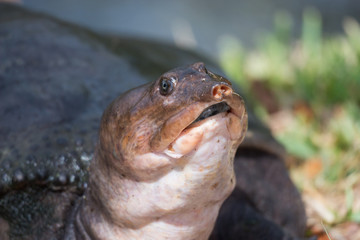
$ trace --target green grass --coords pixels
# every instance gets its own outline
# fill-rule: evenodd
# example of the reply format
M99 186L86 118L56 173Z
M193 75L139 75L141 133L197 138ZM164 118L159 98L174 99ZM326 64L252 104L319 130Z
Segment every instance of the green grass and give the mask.
M322 30L321 15L314 9L307 9L303 15L302 29L301 36L296 39L292 38L292 17L285 12L281 12L275 16L273 31L259 37L255 49L246 50L237 39L227 36L222 38L219 44L221 65L228 76L243 88L248 99L255 103L255 112L267 123L276 112L285 111L291 114L291 121L280 131L274 131L275 136L287 149L289 153L303 163L310 159L320 159L322 163L322 170L313 180L312 184L319 188L329 188L340 182L345 182L360 175L360 29L359 23L350 18L344 19L344 34L324 36ZM263 108L261 103L253 93L253 87L255 82L259 83L269 90L279 108L275 113ZM352 210L353 203L350 189L340 189L347 198L347 214L338 219L339 222L348 220L360 222L360 210Z

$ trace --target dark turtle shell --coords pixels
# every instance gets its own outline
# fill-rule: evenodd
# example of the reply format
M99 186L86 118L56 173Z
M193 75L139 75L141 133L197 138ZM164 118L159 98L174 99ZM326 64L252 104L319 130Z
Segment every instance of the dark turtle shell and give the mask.
M175 67L201 61L205 58L193 52L180 49L168 44L151 41L100 35L83 28L60 21L45 15L33 13L14 5L0 4L0 239L57 239L62 235L68 214L76 198L80 196L86 187L89 163L92 159L94 147L97 141L97 133L102 112L113 99L126 90L157 78L160 74ZM250 112L249 121L249 135L237 157L237 180L239 186L220 215L220 225L226 223L228 230L215 230L213 239L281 239L287 236L303 234L305 218L302 204L298 193L288 177L286 169L281 160L281 147L271 136L269 132ZM227 211L249 217L229 221ZM205 61L209 69L221 73L211 61Z

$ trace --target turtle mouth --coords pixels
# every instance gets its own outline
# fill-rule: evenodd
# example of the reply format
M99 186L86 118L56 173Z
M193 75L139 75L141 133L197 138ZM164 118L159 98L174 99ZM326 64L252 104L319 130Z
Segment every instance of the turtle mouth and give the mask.
M229 105L225 102L222 102L215 104L208 107L203 110L202 113L189 125L193 125L193 124L220 113L225 112L230 112L231 109Z
M234 139L231 138L232 133L230 129L235 131L237 133L241 133L236 128L236 122L238 121L233 121L234 118L238 118L236 114L231 114L233 110L226 102L220 102L205 108L198 116L198 117L179 133L175 139L174 138L165 151L166 154L174 158L179 158L183 156L188 154L201 144L204 138L208 139L211 134L207 134L207 137L204 137L207 131L220 131L216 129L227 130L229 134L227 135L223 131L224 136L228 137L229 141ZM226 126L225 128L220 126Z

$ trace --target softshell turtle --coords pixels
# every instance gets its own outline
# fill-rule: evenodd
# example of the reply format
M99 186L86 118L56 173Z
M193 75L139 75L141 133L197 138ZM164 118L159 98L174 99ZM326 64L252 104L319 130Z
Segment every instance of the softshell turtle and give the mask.
M264 126L248 111L249 124L247 134L244 141L237 150L234 160L236 183L232 177L231 157L225 156L213 178L221 181L198 181L195 193L193 215L163 220L160 215L144 216L151 210L141 211L151 200L157 207L152 211L177 212L181 204L174 208L168 208L168 203L187 194L181 191L176 197L169 186L156 185L145 195L144 189L134 191L127 184L155 184L172 168L167 162L147 156L150 161L122 165L113 159L126 159L134 150L146 155L148 149L167 150L165 155L177 160L197 148L185 149L177 144L178 136L185 128L190 132L201 123L219 118L228 119L220 124L221 131L214 131L221 142L224 131L232 142L220 146L227 149L226 154L235 154L231 149L239 144L242 137L244 113L241 100L232 100L233 90L228 80L208 71L201 62L168 72L171 68L205 60L202 56L161 43L99 35L83 28L66 23L45 15L33 13L13 5L0 4L0 239L104 239L114 233L112 226L117 226L132 232L145 228L154 222L163 223L152 229L152 235L126 235L130 238L157 239L180 236L199 239L208 237L217 214L219 203L210 214L200 214L210 204L222 202L235 186L234 191L222 206L210 239L297 239L305 233L305 215L300 196L290 179L283 162L283 150ZM195 78L197 84L183 88L180 98L167 101L168 107L160 106L160 102L151 96L152 91L168 84L172 89L181 79ZM193 224L204 223L203 227L197 227L197 235L171 235L189 222ZM101 116L105 109L117 96L139 85L143 86L116 100L106 109L101 126L112 126L100 129L100 142L98 138ZM164 121L181 112L183 125L175 127ZM120 139L125 148L108 148L109 144ZM126 201L116 201L120 189L127 193ZM181 176L174 175L167 183L180 183ZM209 60L206 67L215 72L221 72ZM93 162L103 155L108 160L99 165ZM225 129L230 118L239 123ZM179 172L189 164L185 161L177 166ZM147 128L134 128L134 121L144 121L139 125ZM153 101L142 101L137 91ZM118 117L117 112L127 112L126 119ZM199 108L188 106L199 102L205 103ZM202 77L204 82L213 81L212 85L202 85ZM164 201L167 190L171 193L169 199ZM218 194L207 195L210 188ZM94 148L100 149L94 158ZM83 204L91 197L91 204ZM114 176L124 181L113 181ZM108 222L108 227L97 223ZM124 207L122 202L133 203ZM168 231L170 225L178 227ZM160 233L170 231L170 235ZM219 87L216 91L207 91ZM233 118L225 117L232 114Z

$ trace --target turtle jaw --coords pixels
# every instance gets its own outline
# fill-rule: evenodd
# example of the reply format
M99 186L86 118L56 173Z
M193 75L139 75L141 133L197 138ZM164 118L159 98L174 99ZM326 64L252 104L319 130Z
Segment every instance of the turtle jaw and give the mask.
M201 102L193 104L185 108L170 118L165 121L157 135L152 140L152 147L155 152L162 152L166 149L171 148L172 144L189 129L200 125L210 118L220 114L225 113L229 120L227 123L231 136L232 140L238 138L239 145L244 137L247 127L247 115L243 99L236 93L233 92L229 95L225 96L220 99L214 99L208 103Z
M199 144L201 144L203 137L209 129L207 125L211 122L218 124L220 123L226 125L225 131L229 137L229 141L234 142L231 144L237 147L242 141L245 135L247 128L247 115L243 104L240 109L234 109L225 101L216 103L206 107L199 113L194 116L198 116L186 126L184 126L181 130L171 141L164 152L169 156L175 158L180 158L188 154L197 148ZM215 127L210 131L217 131ZM230 104L234 104L231 100ZM240 101L234 101L238 103Z
M204 109L198 117L188 126L184 129L191 127L194 124L210 117L223 112L230 112L231 108L229 106L226 102L221 102L212 105Z
M204 109L201 113L197 115L198 117L189 124L181 131L179 135L185 130L199 125L205 120L218 114L227 113L227 117L231 118L234 121L238 121L241 123L240 130L238 127L237 130L241 131L244 136L247 129L247 114L244 101L238 94L232 92L232 97L224 99L224 101L219 102L206 107ZM239 136L241 137L240 143L243 139L243 136ZM174 141L177 139L175 137Z

